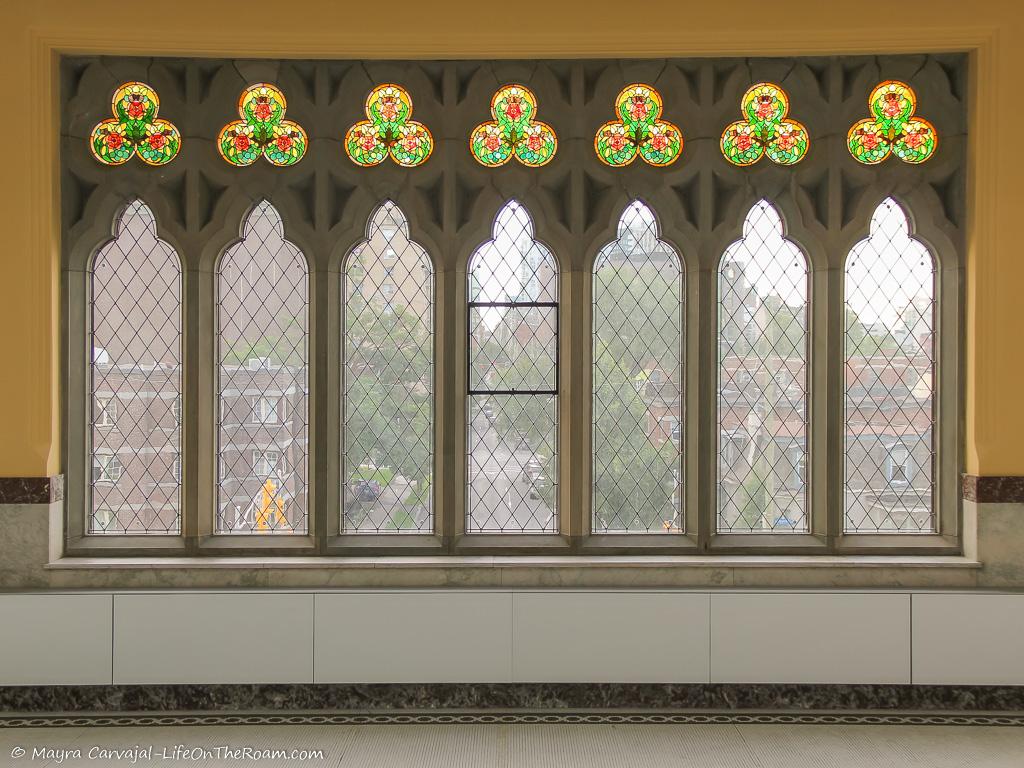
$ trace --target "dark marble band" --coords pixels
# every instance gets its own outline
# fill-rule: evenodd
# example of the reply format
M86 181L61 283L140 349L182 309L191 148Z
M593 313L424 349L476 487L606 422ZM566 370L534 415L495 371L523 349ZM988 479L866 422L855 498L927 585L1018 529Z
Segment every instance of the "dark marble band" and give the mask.
M1024 503L1024 476L979 476L965 474L962 479L962 496L964 500L979 503Z
M245 713L87 714L70 715L58 714L0 715L0 730L25 728L138 727L253 725L440 725L635 724L655 725L676 724L725 724L834 725L939 725L1024 726L1024 715L1018 713L847 711L818 712L710 711L703 712L566 710L539 712L468 712L435 710L429 711L392 710L388 712Z
M866 711L1024 712L1024 686L802 685L760 684L380 684L368 685L326 684L255 685L164 685L0 687L0 712L14 713L237 712L284 712L337 711L346 712L451 710L493 712L619 710L662 711Z
M63 500L64 496L63 474L49 477L0 477L0 505L27 504L47 504Z

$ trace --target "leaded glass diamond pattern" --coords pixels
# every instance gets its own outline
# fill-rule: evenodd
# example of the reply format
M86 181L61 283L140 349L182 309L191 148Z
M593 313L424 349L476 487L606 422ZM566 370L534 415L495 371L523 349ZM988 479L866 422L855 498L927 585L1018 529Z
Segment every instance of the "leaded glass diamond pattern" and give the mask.
M354 249L347 260L342 281L344 300L344 327L343 530L355 533L428 533L432 530L433 402L433 324L434 306L433 267L425 249L410 240L408 223L400 209L388 201L372 216L366 240Z
M176 534L180 532L180 483L174 472L181 453L180 424L174 407L181 390L181 264L175 251L158 237L154 216L146 205L137 200L127 205L118 222L116 238L95 254L90 275L91 346L91 502L87 532L94 534Z
M934 458L933 433L935 270L933 257L925 245L911 237L907 217L896 202L888 198L874 211L868 237L850 250L845 269L846 426L845 439L845 527L848 532L934 532L933 497Z
M557 395L471 395L469 399L468 427L471 450L469 457L469 517L466 528L469 533L556 533L558 529L557 512Z
M308 266L302 253L285 238L282 220L273 206L264 200L253 209L245 222L243 239L223 253L217 267L219 364L218 369L219 416L217 530L221 533L304 534L307 529L306 497L308 412L307 397Z
M498 213L491 240L480 247L471 258L468 271L469 319L469 396L467 404L468 457L467 532L557 533L557 346L558 342L557 267L552 253L534 239L532 220L524 207L512 200Z
M472 345L470 365L470 389L513 392L540 390L552 391L556 390L555 367L557 336L557 306L518 305L501 307L487 306L472 306L470 310L470 335L477 342Z
M806 499L806 443L808 266L800 247L785 238L781 217L770 203L763 200L754 205L744 221L743 237L727 249L719 265L719 373L718 530L722 532L807 532Z
M640 201L626 208L619 222L617 239L602 249L594 264L593 285L594 381L593 404L593 530L599 533L681 531L682 465L681 461L682 417L683 277L680 260L673 248L659 239L654 213Z

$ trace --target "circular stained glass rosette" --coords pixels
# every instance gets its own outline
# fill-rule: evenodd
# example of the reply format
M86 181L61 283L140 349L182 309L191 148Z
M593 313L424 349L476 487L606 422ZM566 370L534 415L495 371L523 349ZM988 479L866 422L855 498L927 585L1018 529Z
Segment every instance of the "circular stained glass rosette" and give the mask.
M674 162L681 154L683 146L683 137L678 127L668 121L658 121L649 126L646 138L639 143L639 153L646 162L654 166L665 166Z
M903 133L892 143L892 150L896 156L905 162L913 164L922 163L931 157L937 148L938 140L937 132L930 122L921 118L913 118L906 122Z
M390 153L394 161L404 167L415 167L421 165L430 157L434 144L430 131L422 123L412 121L398 127L396 134L389 148Z
M525 126L515 144L514 152L518 160L525 165L532 167L542 166L551 161L557 149L557 140L553 129L545 123L537 121Z
M901 131L906 122L913 116L916 108L916 97L913 90L906 84L899 81L889 80L878 85L871 93L869 99L870 110L885 133L889 134Z
M535 95L525 86L514 84L499 89L492 98L491 109L492 116L503 129L511 127L518 133L530 122L537 112L537 101Z
M263 152L268 161L279 167L286 167L296 164L304 157L308 144L308 138L303 128L295 122L288 120L284 120L271 128L272 134L264 146Z
M107 119L98 124L92 131L90 139L90 148L94 157L101 163L114 166L123 164L131 158L135 151L135 145L127 135L127 127L121 121L114 119Z
M262 153L262 148L256 140L254 127L241 119L228 124L222 129L218 138L218 150L223 159L234 166L243 167L251 165Z
M751 165L760 160L764 153L764 146L754 126L744 120L740 120L728 125L722 135L720 144L722 153L726 160L735 165L743 167Z
M805 126L794 120L786 119L781 121L774 126L774 135L766 144L765 151L769 159L780 165L793 165L803 159L809 149L809 136Z
M377 125L395 128L405 123L412 115L412 103L408 91L394 84L384 84L373 89L367 99L366 104L366 114L370 121Z
M371 167L379 164L388 156L388 149L381 136L381 129L368 120L356 123L347 132L344 141L345 152L353 162L360 166Z
M239 113L241 118L257 128L257 133L261 127L269 133L269 128L280 123L284 116L287 106L285 98L282 92L274 86L266 83L260 83L248 87L242 94L239 101Z
M115 92L112 99L112 112L118 120L127 124L129 134L134 134L133 139L138 140L142 136L145 124L152 122L156 117L159 107L159 99L155 91L146 84L139 82L130 82L121 85Z
M741 101L741 110L745 117L758 129L763 131L782 120L788 114L789 106L788 97L780 87L771 83L758 83L747 90Z
M171 161L179 152L182 140L178 130L172 123L159 119L146 126L146 136L136 144L136 152L142 161L153 166L161 166Z
M506 163L511 157L513 153L513 147L498 124L494 122L485 122L477 126L472 132L470 138L470 145L471 153L478 162L487 167L497 167Z
M873 119L868 118L857 122L851 128L848 134L848 149L856 161L869 165L874 165L886 159L891 151L891 144L885 134L883 127Z
M620 92L616 100L616 112L628 128L639 126L649 127L654 124L661 115L663 104L661 95L649 85L635 83L627 86Z
M595 151L599 159L605 164L615 167L622 167L631 164L638 154L637 145L632 139L623 123L619 121L611 121L601 126L595 137Z

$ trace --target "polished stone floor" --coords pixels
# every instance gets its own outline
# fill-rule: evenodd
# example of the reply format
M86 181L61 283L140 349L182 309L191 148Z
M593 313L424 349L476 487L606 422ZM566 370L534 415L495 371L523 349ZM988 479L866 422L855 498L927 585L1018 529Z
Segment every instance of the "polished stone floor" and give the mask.
M314 725L43 728L0 729L0 765L7 766L247 766L342 766L346 768L659 768L1011 768L1024 765L1024 727L979 726L680 724L666 725L514 724L398 725ZM266 757L264 750L282 750L292 756ZM323 752L303 759L301 750Z

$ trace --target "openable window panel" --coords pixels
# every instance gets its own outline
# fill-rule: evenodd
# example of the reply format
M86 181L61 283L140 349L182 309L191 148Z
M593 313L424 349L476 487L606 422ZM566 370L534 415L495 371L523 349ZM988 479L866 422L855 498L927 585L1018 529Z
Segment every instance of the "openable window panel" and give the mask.
M457 554L470 551L707 552L960 552L958 477L962 467L961 382L968 60L960 54L794 58L486 61L251 61L67 56L62 63L61 161L66 496L69 555L206 553Z

